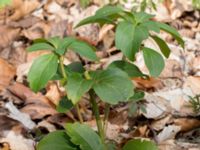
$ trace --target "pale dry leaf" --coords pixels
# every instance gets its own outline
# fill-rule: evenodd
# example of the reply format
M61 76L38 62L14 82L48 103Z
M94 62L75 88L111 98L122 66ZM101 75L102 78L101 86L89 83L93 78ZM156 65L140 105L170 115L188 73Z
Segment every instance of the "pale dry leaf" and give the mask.
M29 139L24 138L22 135L18 135L14 133L16 132L10 131L6 134L6 136L5 137L0 139L0 142L4 143L5 142L9 144L10 145L10 149L13 150L34 150L34 144L35 142Z
M170 125L168 126L167 126L159 133L157 137L157 141L160 143L166 140L173 139L174 139L174 138L179 131L180 133L181 127L180 126L174 125Z
M47 89L47 93L45 95L51 102L57 106L58 105L62 95L61 96L61 92L60 92L58 87L56 83L49 83L49 84L46 89Z
M145 98L147 101L146 108L145 106L146 112L142 112L142 113L146 118L157 119L161 118L168 114L170 112L171 108L168 102L164 99L160 97L149 94L146 93Z
M166 125L167 124L169 124L172 120L172 116L171 115L167 115L167 116L158 120L154 120L151 124L151 126L154 130L159 131L163 129Z
M5 104L5 106L9 111L10 112L9 117L11 117L11 118L16 120L20 122L28 129L32 129L37 126L36 125L32 120L31 120L29 115L22 113L15 107L17 106L14 106L12 102L9 102Z
M53 107L51 102L44 96L40 93L34 93L27 87L22 84L18 83L16 83L14 84L8 88L14 95L20 98L25 101L25 106L20 109L20 111L25 113L31 116L31 119L40 119L46 116L57 114L57 113L54 107Z
M8 86L15 75L16 73L16 68L10 64L5 60L0 58L0 91L7 87Z
M99 40L97 41L102 41L104 37L105 37L108 32L114 28L114 25L110 24L111 25L105 25L100 29L99 34Z
M7 26L1 25L0 28L0 49L7 47L12 41L13 43L13 40L15 40L17 36L18 36L20 32L20 28L12 28Z
M26 30L23 30L21 34L28 38L28 39L33 40L38 39L36 38L41 38L48 37L49 35L50 30L51 32L51 27L49 23L43 22L38 22L31 27Z
M172 78L176 77L178 78L182 78L183 74L180 62L176 61L178 60L169 59L165 61L165 67L160 76L160 77L167 78L171 77Z
M185 84L190 87L192 91L194 94L195 95L200 94L200 77L196 76L190 76L186 78Z
M14 9L14 14L8 18L11 20L18 20L24 17L32 12L37 8L38 8L39 5L40 7L40 3L36 0L26 0L24 1L20 0L16 0L14 1L19 1L20 2L16 2L21 4L18 5L18 7L14 4L17 4L14 2L13 1L13 5L15 10Z

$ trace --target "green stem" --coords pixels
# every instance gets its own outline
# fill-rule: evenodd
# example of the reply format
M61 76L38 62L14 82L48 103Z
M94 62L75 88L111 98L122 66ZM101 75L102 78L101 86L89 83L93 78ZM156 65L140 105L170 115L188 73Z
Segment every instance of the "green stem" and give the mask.
M83 119L81 114L80 109L78 104L75 105L75 106L78 116L80 123L83 123Z
M61 72L64 79L64 85L67 81L67 75L64 68L64 56L60 56L59 61ZM75 108L77 112L80 123L83 123L83 119L78 105L77 103L75 106Z
M64 57L62 56L60 56L59 60L60 64L59 62L61 71L63 77L64 77L65 80L67 80L67 74L65 73L64 64Z
M110 104L107 104L106 102L105 107L104 120L104 126L103 124L104 131L105 136L106 134L106 132L108 121L110 110Z
M90 101L92 105L92 109L95 116L97 126L99 135L100 135L102 142L105 146L105 148L106 150L105 139L103 127L102 121L100 117L99 109L97 103L95 99L95 96L94 91L90 90L89 93L90 97Z

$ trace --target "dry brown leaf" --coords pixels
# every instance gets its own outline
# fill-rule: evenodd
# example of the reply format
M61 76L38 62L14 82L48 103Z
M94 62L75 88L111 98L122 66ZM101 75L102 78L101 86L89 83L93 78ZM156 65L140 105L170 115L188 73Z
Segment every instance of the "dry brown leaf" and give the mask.
M194 94L195 95L200 94L200 77L194 76L191 76L187 77L187 78L185 82L186 85L189 86Z
M158 131L164 128L167 123L168 125L171 121L172 117L173 116L169 115L165 117L158 120L156 120L151 123L151 127L155 130Z
M135 84L136 87L140 89L145 89L149 90L154 89L162 89L163 87L163 85L160 79L157 79L152 77L148 79L138 78L133 78L133 80Z
M12 80L16 73L16 68L14 67L6 61L5 60L0 58L0 91L2 90L9 85L11 80Z
M26 30L24 30L22 31L22 35L23 35L29 39L32 40L39 38L48 37L49 31L50 33L51 28L49 24L44 22L39 22L33 25L33 26Z
M59 102L61 98L61 94L58 87L56 83L50 83L48 87L47 85L47 92L45 96L50 100L53 104L58 105Z
M44 117L49 115L53 115L57 113L55 109L53 108L52 104L46 97L39 93L34 93L27 87L22 84L18 83L16 83L14 84L8 88L12 93L23 100L24 100L25 104L25 105L22 109L21 107L21 111L30 115L32 119L40 119Z
M11 42L13 42L19 34L20 30L19 28L12 28L5 26L0 26L0 49L7 47Z
M193 129L198 128L200 127L200 120L196 119L186 118L179 118L174 120L174 124L181 127L181 130L179 131L185 132L189 131Z
M28 16L23 19L19 21L13 21L9 22L9 26L12 27L17 28L21 27L22 28L28 28L32 26L38 22L40 21L40 19L36 17L32 16Z
M172 59L168 59L167 61L166 59L165 66L165 67L160 76L160 77L167 78L171 77L171 78L175 77L180 78L184 75L183 74L180 63L177 61Z
M37 0L24 0L26 1L20 0L16 0L12 3L14 4L10 7L12 7L16 10L14 10L14 14L8 18L11 20L18 20L24 17L29 14L37 8L40 4Z

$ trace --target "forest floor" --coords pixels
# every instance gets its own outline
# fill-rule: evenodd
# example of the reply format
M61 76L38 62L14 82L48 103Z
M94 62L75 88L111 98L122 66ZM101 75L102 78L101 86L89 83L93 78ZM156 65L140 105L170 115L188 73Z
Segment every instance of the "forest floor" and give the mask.
M63 93L63 88L56 82L50 82L44 90L36 94L28 88L26 77L32 63L35 58L48 52L42 51L28 53L26 49L34 39L44 37L60 36L60 37L72 35L87 41L98 48L97 54L101 59L100 63L95 64L91 64L87 61L82 60L79 56L72 52L66 55L65 64L68 64L73 61L83 61L86 67L97 68L104 68L114 60L120 59L123 55L114 46L114 30L112 25L107 25L102 28L96 25L89 25L74 29L73 28L80 20L95 13L101 4L96 2L82 9L76 0L44 0L39 2L39 0L14 0L13 4L0 11L0 149L5 150L33 150L41 135L58 129L62 129L66 122L72 122L77 120L77 115L75 109L65 114L59 114L55 109ZM171 3L159 4L155 19L164 22L168 23L177 29L180 33L185 42L185 49L180 48L168 34L164 33L159 33L167 42L172 51L171 55L166 61L166 66L159 78L150 78L148 81L140 78L134 78L133 82L138 89L144 90L146 95L144 100L136 104L137 108L132 108L132 113L128 109L133 107L125 103L114 106L112 106L108 124L107 137L122 146L129 139L136 137L149 138L154 140L159 146L159 150L200 150L200 55L200 11L193 9L190 4L187 4L187 0L183 0L177 4L175 0ZM90 107L84 98L80 104L81 108L81 112L86 123L95 128L95 121L92 117L92 112ZM135 63L138 65L143 72L147 72L140 52ZM148 40L144 43L155 49L158 49L152 41ZM199 102L199 105L192 106L190 102L192 98ZM99 104L101 109L105 106ZM195 106L199 107L195 110Z

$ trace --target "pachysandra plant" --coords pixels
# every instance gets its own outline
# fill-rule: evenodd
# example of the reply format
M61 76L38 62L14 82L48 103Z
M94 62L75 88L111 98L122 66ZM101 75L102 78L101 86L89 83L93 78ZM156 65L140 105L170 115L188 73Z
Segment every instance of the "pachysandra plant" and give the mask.
M152 21L153 15L142 12L128 12L119 7L113 6L105 6L98 10L95 15L82 20L76 27L91 23L98 23L101 25L108 24L112 24L116 26L115 43L117 49L121 50L124 56L122 60L112 62L106 69L102 70L100 69L95 71L85 70L84 66L79 62L73 62L68 65L63 65L64 56L70 49L82 56L92 61L99 61L95 53L95 48L84 42L72 37L61 38L55 37L47 39L41 39L35 40L33 45L27 49L30 51L43 50L49 50L50 53L39 57L34 62L29 72L28 77L29 84L32 90L36 92L44 88L49 80L59 80L65 88L67 95L62 98L57 108L59 112L64 113L74 107L76 108L81 123L67 123L64 130L52 132L42 139L37 146L37 150L110 150L111 148L105 134L109 113L110 105L118 104L120 102L127 102L138 101L144 97L144 93L135 91L131 78L136 77L143 77L147 79L148 75L142 73L138 67L132 63L135 59L135 54L141 51L143 54L145 63L151 76L156 77L160 74L164 67L164 60L161 54L151 48L145 47L141 44L148 38L152 38L159 45L162 55L168 58L170 54L170 50L166 43L154 33L158 33L162 30L167 32L173 36L182 47L185 45L179 34L175 29L165 24ZM98 131L96 132L83 123L82 117L79 111L78 103L83 95L88 93L92 110L96 120ZM128 142L122 149L125 150L157 150L156 145L150 141L136 139ZM104 119L101 118L96 98L98 97L105 104Z

